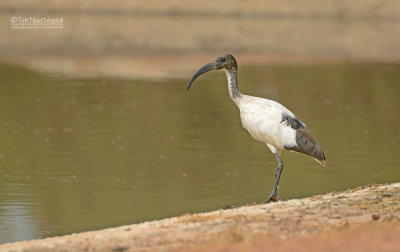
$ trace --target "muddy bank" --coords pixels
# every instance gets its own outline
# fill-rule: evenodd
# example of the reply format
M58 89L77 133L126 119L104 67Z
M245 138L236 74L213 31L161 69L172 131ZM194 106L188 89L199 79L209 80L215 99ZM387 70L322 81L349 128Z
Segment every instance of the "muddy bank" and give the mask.
M59 75L63 77L94 78L102 77L107 78L142 79L158 80L161 79L188 79L201 66L215 59L220 54L208 52L201 54L196 53L161 55L140 55L132 57L128 56L78 56L74 57L62 56L39 56L19 57L15 56L2 62L23 66L42 73ZM309 64L340 63L345 61L337 57L315 58L307 56L289 56L262 54L235 53L234 55L238 61L240 66L247 65L268 65Z
M5 244L0 246L0 251L122 251L163 251L180 248L185 249L216 244L231 244L223 246L245 246L244 243L251 242L249 246L257 246L255 242L264 242L268 239L285 239L277 242L285 243L286 238L289 243L305 236L318 236L329 233L364 229L370 227L378 227L383 233L398 229L400 222L400 183L381 185L372 185L341 192L335 192L302 199L298 199L263 205L245 206L205 213L193 214L188 214L177 217L108 229L39 240ZM372 232L373 237L383 238L377 242L385 242L383 234L375 236ZM376 240L366 239L365 244Z
M194 1L189 5L184 0L168 1L154 0L145 2L124 0L117 4L102 0L95 3L88 1L56 1L49 3L42 0L35 0L30 2L8 1L0 3L0 54L0 62L16 63L44 72L77 76L103 76L135 78L179 78L219 55L229 52L239 56L239 64L248 63L253 64L269 62L275 63L288 62L326 61L365 62L399 62L400 56L399 4L395 1L383 1L372 0L357 2L348 0L337 3L310 0L300 4L290 1L281 2L252 0L248 1ZM64 28L56 30L14 30L10 28L11 17L44 17L63 17Z
M294 251L298 252L319 251L332 251L343 252L341 251L354 252L374 251L387 252L398 251L398 242L400 238L400 226L377 223L369 227L349 228L342 230L326 232L322 234L298 236L284 239L265 237L255 240L233 243L223 243L215 245L206 245L195 249L183 248L178 251L193 251L191 252L203 251L226 252L251 251L255 252L260 251L277 251L286 252Z

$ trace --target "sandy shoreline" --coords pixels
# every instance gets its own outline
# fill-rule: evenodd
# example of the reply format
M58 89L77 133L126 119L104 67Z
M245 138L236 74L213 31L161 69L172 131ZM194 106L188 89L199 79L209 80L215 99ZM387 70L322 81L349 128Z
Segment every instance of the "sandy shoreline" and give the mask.
M148 56L142 55L133 57L129 56L106 56L86 57L46 56L14 57L7 60L3 59L3 63L19 65L46 74L63 76L77 78L112 78L135 79L147 79L151 80L189 78L199 68L205 64L215 59L220 54L208 52L203 54L194 53L186 54L169 54ZM336 56L326 57L311 57L306 55L290 56L275 55L267 54L238 53L233 55L239 61L239 66L282 65L328 64L339 63L359 62L366 63L367 61L362 59L349 61Z
M284 2L251 0L247 1L194 1L189 5L183 0L168 1L154 0L144 2L122 0L117 4L102 0L95 3L88 1L53 1L34 0L27 2L0 2L0 31L3 35L0 39L0 62L13 63L31 68L46 73L83 77L162 78L181 78L223 53L231 53L237 57L239 64L330 62L400 62L400 32L398 28L400 20L397 10L400 6L395 0L385 2L374 0L359 2L348 0L338 3L309 0L302 4L288 1ZM14 30L10 28L11 17L32 17L63 17L64 28L57 30Z
M0 246L0 251L139 251L163 251L181 248L185 250L202 246L212 246L216 244L230 244L225 246L242 246L246 242L264 241L270 239L294 239L305 236L318 236L332 232L339 232L351 230L368 230L368 227L379 227L378 232L383 232L387 230L398 230L400 223L400 183L381 185L371 185L342 192L338 192L264 205L245 206L232 209L195 214L188 214L177 217L101 230L45 239L4 244ZM360 234L349 232L350 236ZM397 240L399 235L395 235Z

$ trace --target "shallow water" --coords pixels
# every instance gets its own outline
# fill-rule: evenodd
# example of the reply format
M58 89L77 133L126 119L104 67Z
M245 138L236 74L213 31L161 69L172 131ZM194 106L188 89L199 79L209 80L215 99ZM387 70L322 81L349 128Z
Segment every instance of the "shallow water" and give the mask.
M227 205L239 205L262 201L269 195L274 181L275 159L264 144L251 139L241 126L238 110L228 96L227 85L223 72L210 73L197 79L190 91L186 90L187 79L156 82L110 79L96 79L86 80L44 76L18 67L0 65L0 243L59 235L151 220L182 214L219 209ZM239 69L239 87L243 93L277 100L294 112L306 124L325 151L328 165L324 168L307 156L284 151L283 158L285 166L281 179L279 193L283 199L297 198L374 183L400 182L398 147L400 140L398 132L400 105L399 65L351 64L328 65L243 67Z

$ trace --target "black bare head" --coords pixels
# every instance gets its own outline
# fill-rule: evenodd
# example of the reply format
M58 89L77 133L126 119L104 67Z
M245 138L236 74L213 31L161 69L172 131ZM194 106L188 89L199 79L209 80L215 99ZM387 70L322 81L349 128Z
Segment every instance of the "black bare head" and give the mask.
M215 65L215 70L218 70L223 68L228 69L233 68L231 67L237 68L237 63L234 57L230 54L226 54L219 57L213 62Z
M212 70L219 70L224 68L226 69L237 68L237 63L234 57L230 54L226 54L219 57L215 60L212 62L205 65L197 71L190 81L187 87L187 89L189 89L194 80L201 75Z

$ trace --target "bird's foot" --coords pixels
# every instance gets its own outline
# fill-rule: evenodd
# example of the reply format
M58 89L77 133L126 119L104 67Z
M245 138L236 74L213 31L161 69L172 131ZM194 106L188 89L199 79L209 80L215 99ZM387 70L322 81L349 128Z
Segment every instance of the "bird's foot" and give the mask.
M276 192L273 192L266 200L262 202L263 204L268 203L270 203L272 201L282 201L282 200Z

